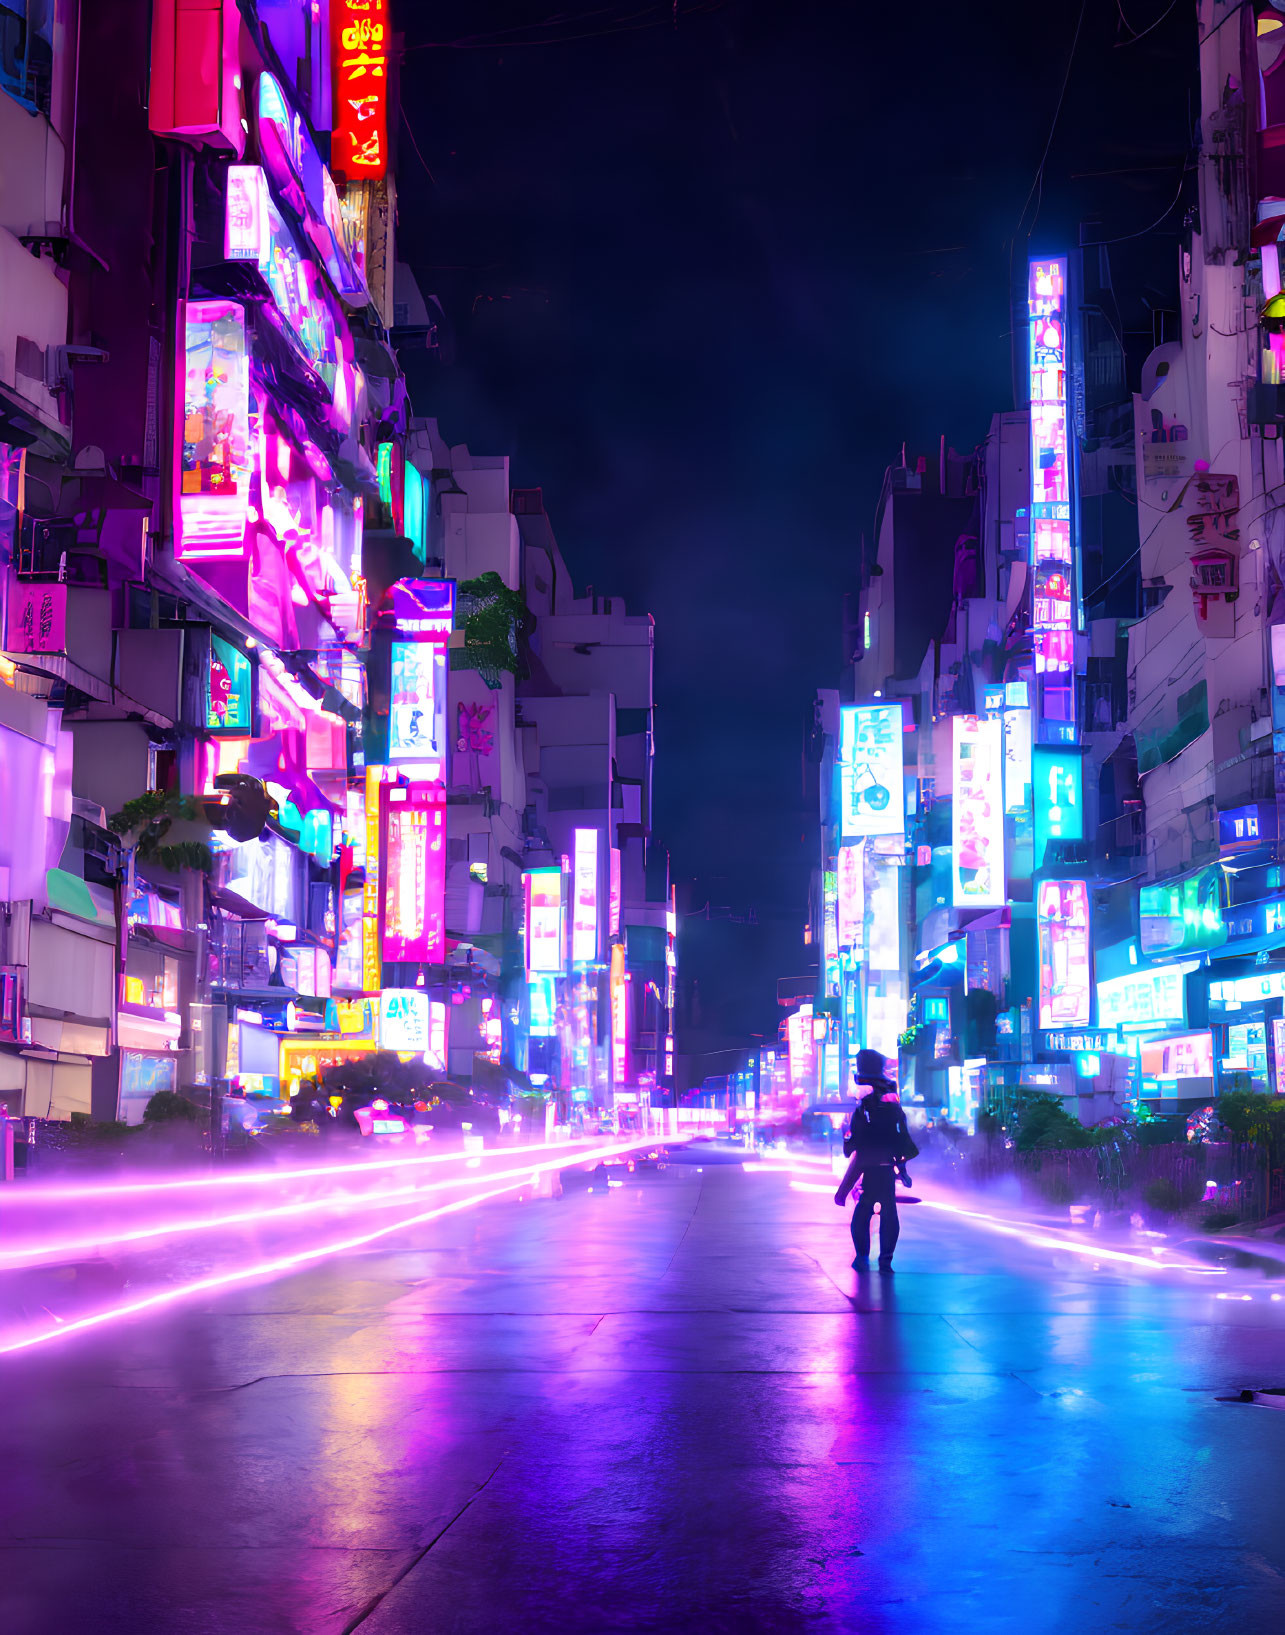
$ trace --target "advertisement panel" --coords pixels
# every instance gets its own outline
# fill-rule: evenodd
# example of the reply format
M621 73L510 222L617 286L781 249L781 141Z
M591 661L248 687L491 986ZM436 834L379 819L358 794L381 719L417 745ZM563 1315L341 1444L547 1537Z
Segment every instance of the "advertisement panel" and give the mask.
M905 809L903 774L903 725L902 704L842 707L840 714L839 776L841 838L845 840L868 835L904 834Z
M864 892L865 842L840 846L837 859L837 920L839 949L859 954L864 944L865 896Z
M1143 1027L1175 1023L1181 1026L1186 1024L1185 979L1188 973L1198 968L1197 962L1192 961L1135 971L1119 977L1100 981L1097 985L1098 1025L1104 1028L1123 1026ZM1212 1000L1214 984L1210 984L1210 996Z
M952 853L953 907L997 907L1005 902L1003 771L1002 725L998 717L957 716L953 718Z
M387 989L382 992L380 1002L380 1048L404 1054L419 1055L427 1050L430 1036L430 1000L423 989Z
M574 832L572 914L572 963L593 963L598 957L598 830L594 828L577 828Z
M1042 718L1049 725L1039 736L1066 740L1074 737L1074 631L1077 620L1072 508L1073 494L1067 394L1068 369L1067 264L1065 258L1035 258L1028 265L1029 362L1031 506L1032 634Z
M1207 1031L1176 1035L1145 1042L1140 1046L1140 1072L1144 1078L1172 1081L1183 1079L1213 1079L1214 1062L1212 1033Z
M1091 993L1091 973L1089 939L1089 900L1087 883L1082 880L1040 881L1037 898L1037 923L1039 950L1039 1025L1042 1029L1087 1025L1090 1019Z
M1062 839L1079 840L1084 838L1084 824L1082 790L1082 756L1077 748L1041 745L1032 751L1032 765L1034 796L1034 865L1037 870L1045 864L1048 841Z
M1204 868L1185 878L1142 887L1139 893L1140 944L1144 952L1151 956L1192 951L1220 946L1227 940L1228 932L1222 909L1222 869L1216 866Z
M1005 765L1004 787L1005 793L1005 812L1012 814L1025 812L1031 796L1032 771L1031 710L1025 707L1006 709L1003 718L1003 730Z
M528 973L557 973L563 970L562 895L562 870L555 866L526 871L523 876L526 914L526 960Z
M440 783L384 784L380 789L383 839L380 887L381 925L384 962L442 963L445 957L446 794Z
M207 695L206 730L211 733L250 736L253 731L253 664L245 653L219 636L212 634L210 640L210 657Z
M180 434L177 440L178 486L176 554L179 560L219 557L241 558L244 552L254 460L250 428L249 358L244 308L236 302L217 300L187 301L179 315L185 366L179 381Z

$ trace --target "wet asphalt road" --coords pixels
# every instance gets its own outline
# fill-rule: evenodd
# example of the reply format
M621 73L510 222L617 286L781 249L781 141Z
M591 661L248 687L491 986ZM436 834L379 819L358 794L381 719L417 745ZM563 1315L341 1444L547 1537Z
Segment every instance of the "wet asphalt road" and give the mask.
M1198 1279L1106 1266L1006 1238L925 1208L906 1210L895 1279L857 1278L843 1217L823 1193L792 1189L785 1175L685 1165L610 1190L459 1214L343 1260L0 1361L0 1629L8 1635L159 1631L190 1635L373 1635L649 1631L1080 1635L1087 1631L1265 1632L1285 1629L1285 1413L1217 1403L1226 1390L1285 1383L1285 1303L1257 1273Z

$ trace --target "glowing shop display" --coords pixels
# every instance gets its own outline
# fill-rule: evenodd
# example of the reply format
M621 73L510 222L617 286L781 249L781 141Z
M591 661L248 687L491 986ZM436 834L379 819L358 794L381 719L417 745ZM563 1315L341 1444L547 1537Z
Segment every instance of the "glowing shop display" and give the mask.
M546 1038L555 1037L557 1032L557 999L555 978L549 974L530 977L528 985L529 1036Z
M612 1082L615 1087L624 1086L628 1081L628 980L625 969L625 948L618 943L612 946L610 968L611 1043Z
M182 559L243 556L253 467L250 427L249 363L244 310L238 303L219 300L187 301L181 315L185 365L182 379L181 422L178 451L177 555Z
M428 994L423 989L385 989L380 997L380 1048L402 1054L421 1055L428 1050L430 1039L430 1002Z
M999 906L1005 902L1003 767L1002 724L997 717L955 716L952 723L953 745L952 860L953 907Z
M840 712L839 759L841 838L846 839L868 835L904 834L903 737L902 704L872 706L844 706Z
M1002 717L1005 767L1004 774L1005 812L1012 814L1025 812L1031 799L1032 772L1031 711L1027 706L1006 709Z
M1263 1022L1236 1025L1228 1028L1227 1054L1222 1065L1228 1070L1246 1071L1255 1077L1264 1077L1267 1071L1267 1052L1266 1027Z
M1285 998L1285 971L1276 971L1263 974L1210 982L1208 990L1209 1002L1231 1009L1265 1000ZM1195 969L1195 964L1183 966L1183 969Z
M1222 870L1217 867L1209 867L1183 879L1142 887L1139 894L1140 947L1149 955L1180 953L1219 946L1226 942L1228 933L1222 910Z
M385 0L331 0L333 95L334 116L332 160L336 173L348 179L382 179L387 169L387 117L389 29Z
M1120 1026L1144 1027L1175 1023L1186 1024L1185 977L1199 966L1193 961L1134 971L1120 977L1099 981L1097 985L1098 1025L1105 1028Z
M1028 310L1030 325L1029 381L1031 444L1031 491L1032 631L1037 677L1047 678L1040 690L1043 718L1057 722L1057 736L1074 735L1074 631L1077 621L1075 571L1072 526L1072 479L1068 424L1067 273L1066 259L1031 259L1028 271Z
M864 887L865 852L864 842L839 847L837 859L837 928L839 949L860 953L864 943L865 898Z
M1173 1081L1181 1079L1212 1079L1214 1072L1212 1032L1207 1031L1177 1035L1144 1042L1140 1047L1139 1060L1141 1074L1146 1078Z
M1032 751L1032 774L1034 793L1034 866L1038 869L1044 865L1049 841L1060 839L1080 840L1084 838L1084 824L1082 790L1082 756L1075 748L1040 745Z
M1090 1020L1092 978L1089 945L1089 899L1087 882L1080 880L1047 880L1039 882L1037 900L1037 924L1039 947L1039 1026L1044 1029L1087 1025Z
M253 730L253 665L246 654L217 635L211 635L210 659L207 689L206 730L215 733L250 736Z
M528 870L523 875L526 913L526 960L528 973L550 973L563 971L562 892L562 871L558 866Z
M598 830L594 828L577 828L574 832L572 894L571 956L573 963L593 963L598 957Z
M409 784L387 784L380 788L384 835L380 897L383 961L442 963L445 958L446 800L444 785L422 782Z

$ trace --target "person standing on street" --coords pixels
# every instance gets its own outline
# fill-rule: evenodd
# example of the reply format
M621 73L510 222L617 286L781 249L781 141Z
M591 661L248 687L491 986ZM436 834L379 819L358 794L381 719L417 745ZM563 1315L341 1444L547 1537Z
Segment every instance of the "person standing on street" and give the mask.
M855 1081L868 1089L854 1111L843 1151L852 1158L834 1199L841 1208L859 1180L861 1184L860 1196L850 1224L855 1255L853 1267L862 1270L869 1268L872 1218L877 1204L879 1211L879 1272L891 1273L893 1256L900 1230L895 1191L898 1175L906 1185L910 1184L903 1165L918 1153L897 1098L896 1086L887 1076L885 1058L877 1051L867 1049L858 1052Z

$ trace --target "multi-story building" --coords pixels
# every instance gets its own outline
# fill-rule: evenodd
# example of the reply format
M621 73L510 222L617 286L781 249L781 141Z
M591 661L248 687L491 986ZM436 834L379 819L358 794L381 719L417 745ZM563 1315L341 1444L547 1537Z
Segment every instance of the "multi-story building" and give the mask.
M531 493L511 495L507 458L475 457L412 412L399 351L432 344L430 309L398 255L390 89L398 67L387 0L158 0L92 8L60 0L20 12L2 7L0 230L0 805L0 1102L15 1114L136 1119L157 1089L280 1102L305 1075L382 1045L486 1089L557 1090L564 1104L636 1100L666 1081L675 940L666 862L650 840L652 624L611 601L577 597ZM549 990L531 944L531 883L542 861L556 874L558 977Z

